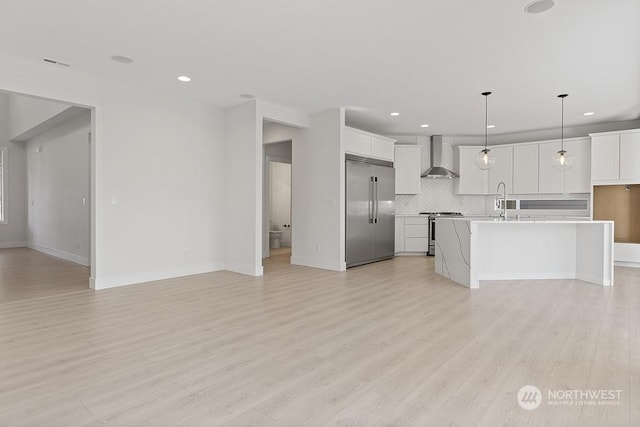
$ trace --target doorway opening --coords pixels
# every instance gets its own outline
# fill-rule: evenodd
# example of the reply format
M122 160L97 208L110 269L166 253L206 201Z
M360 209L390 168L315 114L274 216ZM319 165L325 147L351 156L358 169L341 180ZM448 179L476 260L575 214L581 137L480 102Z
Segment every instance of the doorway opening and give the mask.
M0 284L4 302L41 297L89 289L94 263L95 243L91 237L94 214L91 201L93 181L93 110L87 107L17 93L0 91L0 148L2 152L0 168L2 175L0 194L1 213L0 238L0 266L5 280Z
M292 217L294 208L293 175L293 145L297 129L295 128L265 120L263 128L263 243L263 267L266 267L265 273L275 270L277 265L288 266L294 249L294 237L295 231Z

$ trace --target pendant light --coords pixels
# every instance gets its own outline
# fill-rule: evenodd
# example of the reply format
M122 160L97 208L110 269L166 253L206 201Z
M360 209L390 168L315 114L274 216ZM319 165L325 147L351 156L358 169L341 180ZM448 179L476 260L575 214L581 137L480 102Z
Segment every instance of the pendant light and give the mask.
M564 146L564 100L569 94L561 94L557 97L561 99L562 106L561 121L561 150L554 154L552 160L552 166L557 170L561 172L565 172L571 168L573 164L573 158L565 151Z
M497 162L497 158L491 154L491 150L487 148L488 132L488 96L492 94L492 92L483 92L482 94L485 98L485 140L484 149L479 152L476 156L475 162L478 168L485 170L492 168Z

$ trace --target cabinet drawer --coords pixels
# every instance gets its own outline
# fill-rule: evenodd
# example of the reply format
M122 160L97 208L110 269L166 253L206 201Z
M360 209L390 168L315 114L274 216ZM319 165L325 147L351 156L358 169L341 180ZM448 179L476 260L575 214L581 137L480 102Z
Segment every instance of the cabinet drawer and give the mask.
M405 251L410 252L427 252L428 248L428 238L405 238Z
M405 238L428 238L428 228L426 224L416 225L409 225L405 224Z
M428 218L429 217L426 216L422 217L405 217L405 224L408 225L427 225L428 223Z

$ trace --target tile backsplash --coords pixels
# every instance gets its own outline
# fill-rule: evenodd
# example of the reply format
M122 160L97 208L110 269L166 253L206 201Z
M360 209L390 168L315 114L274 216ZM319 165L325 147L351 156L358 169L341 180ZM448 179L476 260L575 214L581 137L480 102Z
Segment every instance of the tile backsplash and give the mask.
M486 196L474 196L470 195L462 196L453 194L453 180L447 179L433 179L421 178L421 193L416 195L396 195L396 213L401 214L413 214L421 212L433 212L446 211L461 212L466 215L484 215L486 207Z

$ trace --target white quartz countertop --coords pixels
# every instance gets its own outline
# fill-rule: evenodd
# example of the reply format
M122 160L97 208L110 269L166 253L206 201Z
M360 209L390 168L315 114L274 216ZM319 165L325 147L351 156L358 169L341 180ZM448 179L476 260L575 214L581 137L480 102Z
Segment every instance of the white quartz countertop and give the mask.
M562 224L571 223L611 223L614 221L608 221L584 219L535 219L527 218L523 219L509 218L506 222L503 218L483 217L438 217L437 220L442 220L463 221L477 223L492 223L513 224L517 224L521 223L525 224L538 223L564 223Z

